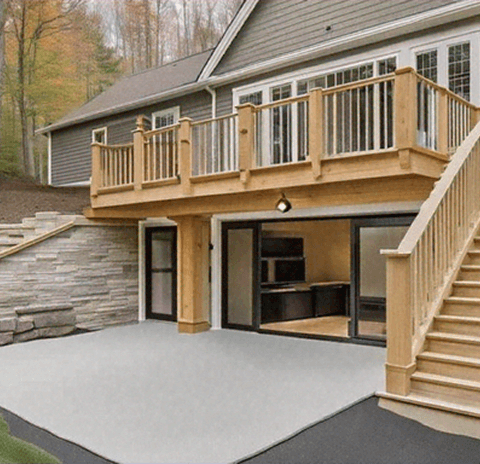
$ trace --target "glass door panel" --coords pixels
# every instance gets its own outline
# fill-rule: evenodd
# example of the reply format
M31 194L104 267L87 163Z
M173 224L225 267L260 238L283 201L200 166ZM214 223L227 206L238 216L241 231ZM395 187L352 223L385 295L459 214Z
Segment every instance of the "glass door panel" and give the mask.
M147 313L148 317L170 320L176 320L176 228L148 228L146 231L146 269Z
M257 319L257 295L259 258L258 257L258 225L240 227L234 224L229 224L224 227L223 238L223 327L253 329L258 327Z
M406 233L413 218L409 216L407 217L366 219L353 221L353 234L352 267L353 275L352 298L354 305L353 310L352 329L354 337L382 340L386 340L386 257L379 252L383 249L396 249Z

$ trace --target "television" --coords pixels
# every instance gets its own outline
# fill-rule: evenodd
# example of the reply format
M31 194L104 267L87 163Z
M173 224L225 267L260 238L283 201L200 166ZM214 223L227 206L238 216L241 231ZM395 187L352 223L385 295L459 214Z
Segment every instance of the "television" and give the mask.
M305 258L299 258L297 259L279 259L275 260L275 266L274 270L275 278L275 283L285 283L304 282L306 274L305 271Z

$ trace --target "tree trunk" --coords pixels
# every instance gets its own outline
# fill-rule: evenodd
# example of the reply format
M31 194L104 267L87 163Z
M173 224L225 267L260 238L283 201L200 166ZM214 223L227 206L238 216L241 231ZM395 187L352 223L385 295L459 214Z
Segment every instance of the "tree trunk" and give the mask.
M6 11L5 6L3 1L0 1L0 156L3 152L3 140L2 127L3 105L4 83L5 53L5 48L4 29L6 18Z

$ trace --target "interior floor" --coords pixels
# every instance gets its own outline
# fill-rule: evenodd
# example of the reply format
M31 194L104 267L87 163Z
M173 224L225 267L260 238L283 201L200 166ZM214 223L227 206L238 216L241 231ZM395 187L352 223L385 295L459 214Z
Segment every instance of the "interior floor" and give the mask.
M350 319L350 317L340 315L336 316L328 316L279 322L267 323L260 326L261 329L315 335L327 335L348 338L348 326Z
M327 316L278 322L267 323L260 326L260 329L302 334L313 335L333 336L345 338L349 338L349 327L350 317L339 315ZM363 336L381 339L385 339L386 333L386 326L385 322L373 321L359 321L359 334Z

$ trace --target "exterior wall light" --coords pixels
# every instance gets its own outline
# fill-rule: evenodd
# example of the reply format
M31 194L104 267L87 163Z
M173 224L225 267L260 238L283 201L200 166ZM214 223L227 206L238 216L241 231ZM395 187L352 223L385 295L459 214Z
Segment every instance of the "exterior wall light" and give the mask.
M282 193L282 195L281 199L277 202L276 207L277 210L282 213L285 213L292 209L292 206L289 200L286 198L284 193Z

